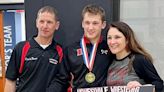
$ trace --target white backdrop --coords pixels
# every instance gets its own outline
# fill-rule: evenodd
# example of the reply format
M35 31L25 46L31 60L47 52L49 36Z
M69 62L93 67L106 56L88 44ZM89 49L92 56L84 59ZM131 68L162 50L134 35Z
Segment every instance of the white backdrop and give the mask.
M135 32L138 39L141 43L150 53L154 59L154 64L159 74L164 81L164 68L162 68L164 65L164 0L119 0L121 1L120 12L120 16L122 21L124 21L130 25Z

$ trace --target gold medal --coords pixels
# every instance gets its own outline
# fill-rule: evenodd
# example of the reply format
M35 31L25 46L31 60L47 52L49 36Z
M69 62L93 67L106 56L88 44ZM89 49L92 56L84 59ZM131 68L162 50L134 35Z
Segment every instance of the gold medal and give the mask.
M86 74L85 78L86 82L91 83L93 83L94 82L96 77L95 76L92 72L90 72Z

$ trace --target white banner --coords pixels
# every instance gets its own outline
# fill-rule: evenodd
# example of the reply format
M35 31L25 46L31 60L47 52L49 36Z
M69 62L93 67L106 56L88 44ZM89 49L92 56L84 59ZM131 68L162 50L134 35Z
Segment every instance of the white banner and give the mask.
M103 87L99 87L85 88L81 88L77 89L77 92L155 92L155 86L151 85L144 85L142 86L130 89L127 88L127 86L113 86L109 87L105 86Z
M24 0L0 0L0 4L5 4L18 3L24 3Z

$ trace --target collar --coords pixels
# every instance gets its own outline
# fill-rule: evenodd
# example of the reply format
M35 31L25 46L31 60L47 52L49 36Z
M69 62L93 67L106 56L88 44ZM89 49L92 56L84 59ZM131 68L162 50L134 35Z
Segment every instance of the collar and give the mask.
M29 40L31 47L32 48L37 48L41 47L35 40L34 38L37 36L34 36L30 39ZM52 42L49 46L55 48L53 47L57 44L56 43L53 39Z
M85 44L86 43L87 44L91 44L90 40L85 36L83 36ZM103 36L101 36L98 43L101 43L103 38L101 37Z

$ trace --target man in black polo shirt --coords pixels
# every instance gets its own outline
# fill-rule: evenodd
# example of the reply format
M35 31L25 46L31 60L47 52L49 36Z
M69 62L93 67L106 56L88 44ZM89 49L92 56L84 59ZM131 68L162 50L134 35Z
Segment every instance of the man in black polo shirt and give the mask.
M105 12L103 8L99 6L95 5L88 5L83 9L82 14L82 18L83 18L82 22L82 26L84 30L84 34L80 41L74 43L66 48L64 55L65 61L61 63L60 74L54 79L53 83L49 87L47 91L48 92L66 92L65 88L66 89L67 89L69 80L72 79L72 84L73 92L76 92L78 88L84 88L95 87L106 86L106 81L108 68L111 62L110 58L108 51L108 47L106 41L103 40L101 36L102 29L104 29L106 25L105 16Z
M28 40L30 48L29 48L27 53L25 57L24 64L22 70L22 72L19 71L20 68L22 63L21 61L22 53L21 55L24 46L27 41L21 42L17 44L13 50L13 51L6 73L6 77L5 92L45 92L46 90L46 88L49 84L51 79L55 76L58 69L58 64L60 61L59 53L57 52L57 48L58 49L62 50L60 46L53 40L53 36L56 29L57 30L59 26L59 22L57 17L57 13L55 9L49 6L45 6L38 11L36 22L36 26L38 30L38 33L36 37L35 35L32 39ZM16 85L17 81L15 80L19 79L19 81L18 85Z

